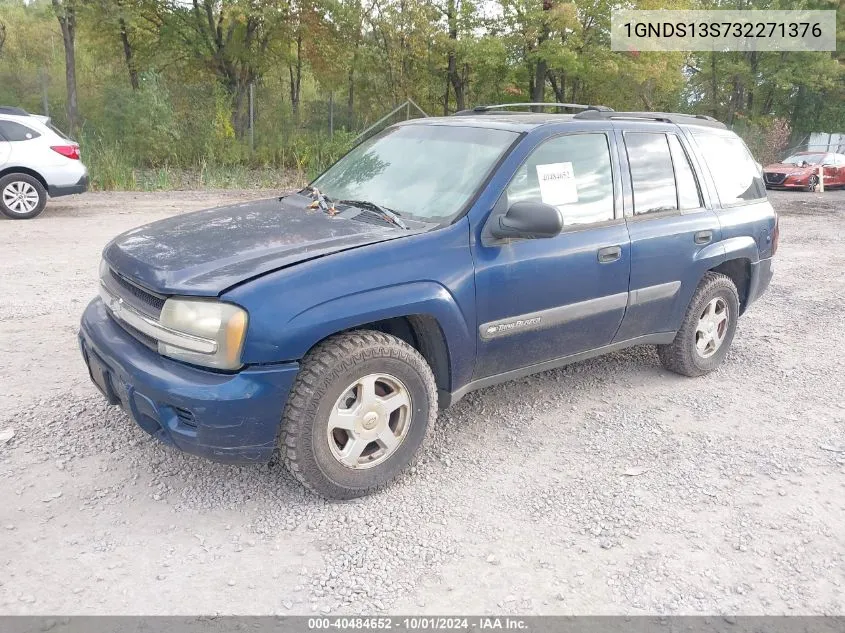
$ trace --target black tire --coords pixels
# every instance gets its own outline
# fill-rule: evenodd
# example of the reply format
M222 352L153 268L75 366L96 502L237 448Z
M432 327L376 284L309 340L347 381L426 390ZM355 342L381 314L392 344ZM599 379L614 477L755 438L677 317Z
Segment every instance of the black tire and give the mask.
M805 191L811 192L815 192L819 185L819 179L817 175L811 175L808 181L808 184Z
M305 356L287 402L281 426L280 451L286 466L296 479L313 492L331 499L345 500L367 495L386 485L411 464L436 418L437 406L437 391L432 371L424 359L413 347L393 336L370 330L361 330L336 335L317 345ZM342 464L332 452L328 439L329 416L338 401L355 381L374 373L383 373L398 378L406 389L410 402L407 432L395 451L378 464L367 468L355 469Z
M658 345L657 349L660 360L664 367L676 373L691 377L701 376L714 370L724 359L731 345L736 329L739 312L739 301L737 289L732 280L723 274L708 272L703 278L692 298L683 322L672 343L667 345ZM723 298L728 311L725 334L721 344L711 356L703 357L696 345L697 338L696 330L703 312L711 301L717 298Z
M11 219L30 219L39 215L45 208L47 201L47 191L39 180L27 174L19 173L13 173L0 178L0 211L7 217ZM4 199L4 193L9 186L17 183L25 183L33 188L38 196L38 201L36 206L32 211L26 212L18 212L9 207Z

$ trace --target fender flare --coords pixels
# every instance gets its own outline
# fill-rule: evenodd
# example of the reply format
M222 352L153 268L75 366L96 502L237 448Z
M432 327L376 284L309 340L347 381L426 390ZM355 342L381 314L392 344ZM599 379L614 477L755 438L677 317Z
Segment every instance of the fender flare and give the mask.
M454 390L469 381L474 365L476 340L474 327L468 327L468 320L449 291L439 283L432 281L420 281L384 287L339 297L308 308L292 317L284 327L290 340L297 342L287 351L300 359L317 343L334 334L370 323L392 318L420 315L430 316L436 320L445 339L449 361L450 388Z
M716 242L700 250L695 257L696 262L704 262L709 270L729 260L746 259L753 264L759 262L759 250L756 242L752 236L739 236Z
M723 261L727 261L737 259L746 259L753 264L759 262L759 252L758 245L752 236L740 236L727 239L722 241L725 251L725 255Z

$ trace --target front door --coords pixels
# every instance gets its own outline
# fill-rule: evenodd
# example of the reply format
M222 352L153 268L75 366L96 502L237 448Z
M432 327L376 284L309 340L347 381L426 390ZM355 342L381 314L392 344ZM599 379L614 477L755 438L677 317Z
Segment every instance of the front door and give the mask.
M487 221L487 227L514 202L532 200L556 206L562 214L564 229L557 237L541 239L495 240L485 229L473 246L476 279L478 340L475 380L608 345L613 340L626 308L630 267L630 244L621 206L618 162L615 154L611 127L595 131L558 135L541 142L518 168Z

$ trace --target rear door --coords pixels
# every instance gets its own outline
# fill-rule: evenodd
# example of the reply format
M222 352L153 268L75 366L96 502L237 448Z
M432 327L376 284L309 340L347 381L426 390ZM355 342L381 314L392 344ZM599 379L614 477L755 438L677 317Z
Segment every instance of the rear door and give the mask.
M714 264L701 254L708 248L712 251L721 238L719 218L705 199L705 191L697 170L697 162L685 137L677 126L669 124L649 124L631 123L616 131L624 176L626 221L631 241L631 271L629 300L624 319L614 340L619 341L676 330L692 294L706 270Z

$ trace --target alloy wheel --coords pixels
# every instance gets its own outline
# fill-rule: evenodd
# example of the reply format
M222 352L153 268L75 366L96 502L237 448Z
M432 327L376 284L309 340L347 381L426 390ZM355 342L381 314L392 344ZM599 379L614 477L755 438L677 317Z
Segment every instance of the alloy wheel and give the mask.
M345 467L353 469L371 468L387 460L404 441L411 423L411 404L408 390L399 379L388 374L368 374L347 387L334 405L328 421L327 438L332 455Z
M34 186L27 182L23 181L15 181L10 183L3 189L2 198L4 204L8 210L15 214L25 215L32 212L37 208L39 201L39 196L37 191Z
M728 330L729 312L727 302L721 297L714 297L706 306L700 316L695 335L695 345L697 353L703 358L709 358L718 351L725 339Z

